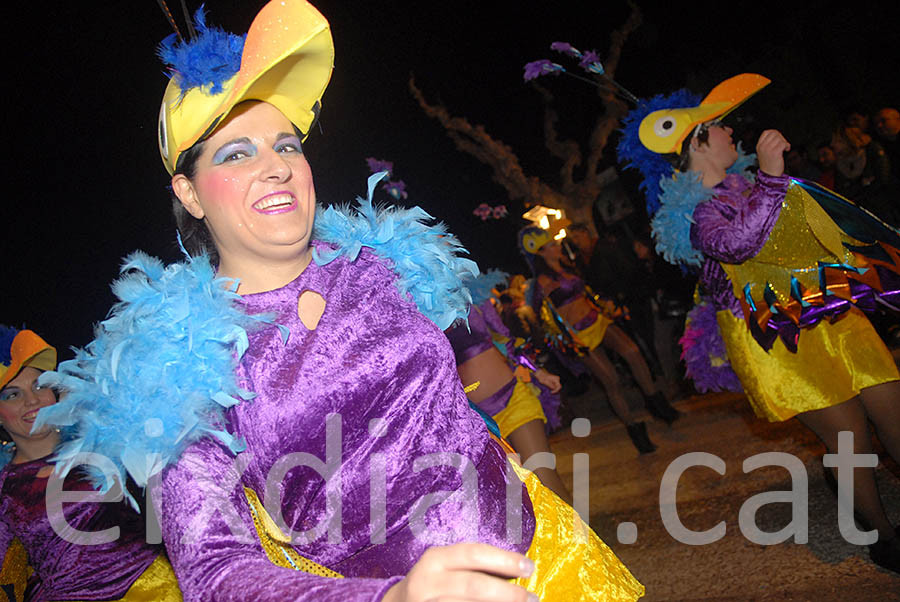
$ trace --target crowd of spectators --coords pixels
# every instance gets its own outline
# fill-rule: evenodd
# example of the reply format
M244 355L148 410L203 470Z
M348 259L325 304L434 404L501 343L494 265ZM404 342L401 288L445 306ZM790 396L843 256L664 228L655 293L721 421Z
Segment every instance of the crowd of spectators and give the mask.
M872 113L864 109L856 107L846 109L832 131L830 139L821 141L816 148L812 161L802 149L793 148L786 157L786 169L791 175L815 181L856 202L886 222L894 226L900 225L900 142L897 137L900 132L900 113L895 107L883 107Z

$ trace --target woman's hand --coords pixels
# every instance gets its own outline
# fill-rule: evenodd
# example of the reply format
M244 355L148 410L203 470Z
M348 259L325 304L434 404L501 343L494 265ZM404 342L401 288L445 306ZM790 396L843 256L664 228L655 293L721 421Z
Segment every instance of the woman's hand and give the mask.
M769 175L774 176L781 176L784 172L784 159L783 154L791 149L790 144L778 130L765 130L761 134L757 143L756 150L758 158L759 169Z
M559 376L553 374L542 368L539 368L534 374L535 379L550 390L551 393L558 393L562 387Z
M391 587L383 598L384 602L472 601L485 602L537 602L538 598L523 588L508 582L507 578L528 577L535 570L532 561L522 555L485 544L473 543L462 543L448 546L428 548L403 580Z

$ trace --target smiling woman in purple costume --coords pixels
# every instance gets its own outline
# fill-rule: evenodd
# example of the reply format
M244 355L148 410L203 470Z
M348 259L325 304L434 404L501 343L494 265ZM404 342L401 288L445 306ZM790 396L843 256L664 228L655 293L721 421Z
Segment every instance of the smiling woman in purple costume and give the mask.
M317 115L334 60L329 25L313 6L301 0L269 2L255 18L245 41L199 24L200 38L163 48L175 71L161 109L160 148L177 199L176 214L190 259L166 268L139 254L125 264L136 270L115 285L121 299L99 337L56 376L70 404L93 403L92 391L112 407L117 399L133 399L127 425L136 441L116 459L143 484L161 472L159 511L165 545L187 600L499 600L634 600L644 589L562 501L514 465L466 400L444 330L468 311L459 277L472 266L455 255L459 244L442 228L423 225L427 215L419 209L375 211L368 199L357 209L316 210L312 171L301 146ZM213 79L192 77L193 61L181 62L180 53L214 46L208 65L218 73L234 54L233 68ZM149 468L138 442L171 441L172 449L156 447L162 460ZM215 274L201 250L215 251ZM378 178L369 181L369 200Z
M703 101L685 90L643 101L626 119L618 157L642 171L657 248L669 261L700 268L700 290L714 314L712 333L720 332L727 359L717 355L714 368L697 363L694 380L731 365L758 416L779 422L795 416L820 438L830 453L838 453L840 432L852 432L854 454L873 454L868 422L872 423L889 456L900 461L900 375L892 357L860 309L875 308L877 300L896 307L900 285L900 233L828 190L785 175L784 154L791 146L778 130L763 130L756 145L759 169L754 176L745 172L750 160L733 144L732 129L718 121L770 82L757 74L742 74L718 84ZM900 572L900 542L881 504L872 467L854 469L853 502L859 521L879 536L869 548L872 559L881 566Z
M182 600L175 577L160 545L145 543L146 530L143 518L123 501L116 503L92 502L64 503L64 518L54 514L53 500L61 504L48 490L50 481L57 478L51 458L60 441L60 431L46 426L34 428L39 409L57 404L55 391L37 384L39 374L56 367L56 350L31 331L0 326L0 437L3 442L0 452L0 575L0 584L11 602L26 600L155 600L173 602ZM62 521L81 532L95 532L117 527L119 534L112 541L82 540L76 531L61 536ZM69 473L61 485L64 492L92 491L92 487L78 470ZM27 571L26 561L34 572Z

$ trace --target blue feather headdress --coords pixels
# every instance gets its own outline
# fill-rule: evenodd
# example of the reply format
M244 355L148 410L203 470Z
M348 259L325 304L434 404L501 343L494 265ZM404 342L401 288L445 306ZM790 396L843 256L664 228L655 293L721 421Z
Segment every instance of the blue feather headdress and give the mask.
M19 332L19 329L5 325L0 324L0 363L4 366L9 366L12 360L11 349L13 341Z
M204 9L202 5L195 13L194 20L198 34L196 38L189 40L181 40L177 34L173 33L162 41L158 49L158 54L163 62L169 67L183 93L195 87L208 87L207 91L211 96L223 92L222 84L239 72L246 35L237 35L226 32L220 28L207 26Z
M660 180L670 178L674 172L674 168L663 156L646 148L639 139L639 127L644 118L651 113L662 109L697 106L701 101L701 97L684 88L669 95L660 94L648 99L640 99L637 106L623 119L622 136L617 146L618 161L627 169L638 169L644 178L639 188L645 193L647 214L651 216L659 209Z
M379 172L368 177L368 193L366 199L358 198L356 209L346 205L317 210L313 235L314 239L333 244L338 247L328 251L313 248L313 257L318 265L326 264L344 254L353 261L364 246L370 248L379 256L390 261L391 266L398 275L396 286L403 297L410 295L422 313L443 331L458 319L466 320L472 299L464 282L478 275L478 268L474 261L459 256L467 252L458 239L448 232L444 224L428 224L435 219L419 207L408 209L396 207L376 208L372 201L374 190L379 181L387 176L387 172Z
M702 265L703 255L691 245L690 230L693 212L697 204L712 197L713 191L703 185L699 174L690 172L681 173L676 171L664 156L649 149L640 141L639 134L640 124L647 115L659 110L695 106L701 102L701 97L684 88L667 95L657 95L649 99L641 99L638 104L623 120L622 136L617 147L618 159L626 169L637 169L643 177L640 188L645 195L647 212L651 219L651 227L657 252L670 263L696 267ZM745 154L738 143L738 160L726 171L740 174L752 179L749 169L755 162L755 154Z

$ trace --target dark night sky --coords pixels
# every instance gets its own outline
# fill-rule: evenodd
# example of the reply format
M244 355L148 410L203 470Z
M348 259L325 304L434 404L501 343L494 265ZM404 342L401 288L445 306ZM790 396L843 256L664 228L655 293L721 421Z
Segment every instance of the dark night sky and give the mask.
M105 1L89 3L19 3L8 22L30 41L16 47L8 60L6 149L13 166L6 170L13 189L7 196L3 252L4 309L0 321L34 328L61 349L88 343L92 323L102 319L113 300L109 288L122 256L138 248L169 261L178 259L165 188L167 180L155 143L156 116L166 81L153 49L170 30L154 0ZM542 151L541 108L537 94L521 81L523 63L543 57L566 62L548 48L557 39L604 54L609 32L624 20L628 8L620 1L589 2L355 2L323 0L315 4L331 22L336 44L336 70L324 100L323 135L315 131L306 146L321 202L345 201L365 192L366 156L394 161L396 176L407 182L410 204L420 204L451 227L482 266L522 271L513 241L522 204L510 201L484 165L457 151L437 123L425 118L405 88L411 71L426 97L479 124L514 149L527 173L552 178L558 166ZM840 108L854 101L877 107L897 103L898 2L861 0L830 10L804 2L686 2L675 8L645 2L644 24L626 44L617 79L640 97L686 85L703 94L724 78L747 70L772 77L774 84L747 104L743 114L755 126L780 127L795 144L814 144L826 136ZM544 82L559 97L563 132L575 138L589 129L599 101L588 87L566 77ZM237 32L245 31L262 1L207 0L209 22ZM482 222L470 213L481 202L508 204L512 214L508 220Z

